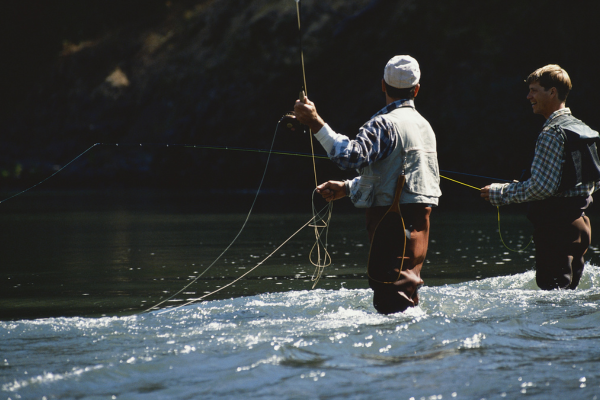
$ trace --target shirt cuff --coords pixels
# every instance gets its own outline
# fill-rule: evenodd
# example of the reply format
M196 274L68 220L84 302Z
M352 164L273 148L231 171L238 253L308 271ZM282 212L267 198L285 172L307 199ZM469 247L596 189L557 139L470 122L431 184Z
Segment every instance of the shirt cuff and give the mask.
M509 184L510 183L499 184L501 183L494 183L490 185L489 197L490 203L490 204L494 206L499 206L507 204L503 201L502 197L504 190Z
M350 197L353 190L358 183L360 179L360 176L358 176L351 180L344 180L346 190L346 194Z

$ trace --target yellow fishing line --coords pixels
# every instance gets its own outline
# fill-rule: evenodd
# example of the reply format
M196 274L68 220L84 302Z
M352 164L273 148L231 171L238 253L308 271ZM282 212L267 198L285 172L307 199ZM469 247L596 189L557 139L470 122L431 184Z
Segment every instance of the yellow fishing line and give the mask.
M501 207L497 206L498 212L498 230L501 241L505 247L506 248L511 251L515 252L519 252L523 251L529 247L533 240L533 235L530 239L529 243L524 247L520 249L516 250L512 249L506 245L504 241L501 233L500 220L500 208Z
M529 242L526 246L521 249L516 250L512 249L506 245L503 238L501 233L500 214L500 208L501 207L497 206L498 212L498 230L500 238L501 241L505 248L506 248L510 251L515 252L521 252L528 248L530 244L531 244L533 240L533 236L531 237ZM476 190L480 191L481 189L471 185L440 175L443 178L462 185L472 188Z
M481 189L476 187L475 187L459 181L453 179L440 175L440 177L462 185L475 189L479 191Z

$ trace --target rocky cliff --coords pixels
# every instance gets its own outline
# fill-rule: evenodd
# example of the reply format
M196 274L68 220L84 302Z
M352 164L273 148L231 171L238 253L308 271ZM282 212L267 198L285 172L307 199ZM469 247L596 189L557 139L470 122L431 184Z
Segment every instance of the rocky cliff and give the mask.
M18 187L46 176L95 143L101 143L58 176L54 185L180 185L211 188L255 188L267 156L260 154L166 146L170 144L264 148L270 147L278 118L291 109L302 85L296 5L295 0L75 1L32 1L10 6L4 14L2 45L6 59L2 76L3 98L0 168L2 184ZM394 54L412 54L422 65L422 87L416 107L431 122L437 134L441 169L516 178L527 164L542 118L531 115L523 79L537 67L550 63L560 63L571 75L575 86L568 103L576 114L598 130L600 122L594 110L600 81L590 60L599 47L599 26L593 19L600 7L592 0L571 4L555 1L503 1L467 2L456 0L301 0L302 34L308 93L326 120L337 130L352 136L363 122L384 105L379 84L385 62ZM303 159L281 156L272 158L268 187L279 189L313 185L312 166ZM308 136L279 131L273 147L279 150L311 152ZM320 161L320 180L351 175ZM314 151L323 153L317 142Z

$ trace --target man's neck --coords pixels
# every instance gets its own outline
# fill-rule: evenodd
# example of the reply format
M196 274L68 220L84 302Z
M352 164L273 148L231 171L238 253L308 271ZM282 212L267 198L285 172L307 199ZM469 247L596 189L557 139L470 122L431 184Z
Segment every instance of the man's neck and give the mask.
M565 103L561 103L558 107L555 108L550 111L549 111L547 115L544 114L545 119L548 120L552 114L553 114L557 111L566 108Z
M386 95L386 106L394 102L402 100L406 100L408 99L396 98L392 98Z

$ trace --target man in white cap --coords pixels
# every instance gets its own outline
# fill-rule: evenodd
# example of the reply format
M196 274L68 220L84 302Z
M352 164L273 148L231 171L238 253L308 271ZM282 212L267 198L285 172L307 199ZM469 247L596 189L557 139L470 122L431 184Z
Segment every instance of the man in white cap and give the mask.
M348 195L356 207L366 208L367 230L371 242L378 223L383 217L392 203L398 177L402 174L407 178L400 199L400 208L406 230L407 238L404 263L399 279L392 283L385 283L369 278L369 285L374 291L373 303L378 312L388 314L402 311L419 303L417 289L423 282L420 275L427 251L429 238L429 218L433 206L437 206L441 195L435 136L430 124L416 111L414 101L420 89L420 70L416 59L406 55L392 57L385 67L382 87L386 100L386 105L361 127L354 140L333 131L318 114L314 103L307 99L295 103L294 111L298 121L308 126L327 152L330 159L342 169L355 168L360 176L348 181L328 181L318 186L317 191L328 201L336 200Z

